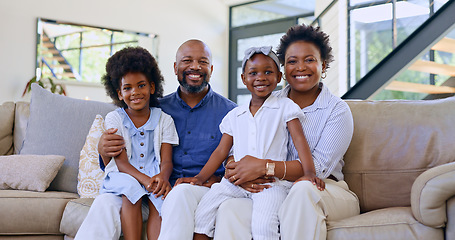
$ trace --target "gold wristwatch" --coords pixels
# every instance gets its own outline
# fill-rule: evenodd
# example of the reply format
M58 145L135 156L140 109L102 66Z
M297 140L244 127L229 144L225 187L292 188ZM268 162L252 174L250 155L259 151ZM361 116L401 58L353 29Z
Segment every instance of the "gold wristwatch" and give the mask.
M266 165L266 177L274 177L275 173L275 163L271 162L267 162Z

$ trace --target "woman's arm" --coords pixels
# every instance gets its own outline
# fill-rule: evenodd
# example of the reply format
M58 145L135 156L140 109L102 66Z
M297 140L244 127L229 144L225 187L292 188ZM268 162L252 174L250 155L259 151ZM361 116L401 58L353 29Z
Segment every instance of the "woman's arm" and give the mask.
M287 161L275 161L268 159L261 159L248 155L237 162L233 162L229 163L226 167L226 178L237 185L241 185L248 182L258 179L264 178L266 174L266 166L267 162L275 164L275 171L274 176L280 179L284 178L286 180L290 181L294 181L303 176L303 170L302 165L299 160ZM236 176L233 179L232 176Z

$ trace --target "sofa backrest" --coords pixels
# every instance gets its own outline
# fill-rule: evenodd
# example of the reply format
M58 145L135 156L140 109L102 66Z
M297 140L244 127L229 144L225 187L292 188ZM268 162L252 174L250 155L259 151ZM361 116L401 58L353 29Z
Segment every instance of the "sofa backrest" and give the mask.
M14 149L13 146L13 133L15 105L13 102L6 102L0 105L0 155L8 155L13 154Z
M14 146L14 154L19 154L19 152L22 147L22 146L25 136L26 129L28 121L30 114L30 103L28 102L16 102L15 106L14 127L14 134L13 132L14 140L13 138Z
M429 168L446 163L455 161L455 97L436 100L418 100L362 101L350 100L346 101L350 107L354 118L354 133L352 141L344 158L345 164L343 171L345 175L345 179L351 190L358 195L362 212L388 207L401 206L410 206L410 193L412 185L417 176Z

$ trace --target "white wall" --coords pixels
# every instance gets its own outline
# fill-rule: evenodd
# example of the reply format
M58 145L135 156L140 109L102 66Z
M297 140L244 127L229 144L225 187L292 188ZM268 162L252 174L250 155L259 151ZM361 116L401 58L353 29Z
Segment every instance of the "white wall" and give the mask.
M347 66L346 43L347 39L346 34L347 30L346 21L347 23L346 8L346 0L339 0L321 19L321 28L325 33L329 35L330 42L332 49L332 53L334 56L334 62L331 63L327 73L327 78L322 80L334 95L341 96L347 91ZM315 16L319 16L324 9L333 1L330 0L320 0L316 2Z
M228 88L228 7L223 0L168 0L164 1L152 0L133 0L129 1L113 0L43 0L39 1L27 0L2 1L0 7L0 104L6 101L13 101L28 100L29 96L21 98L22 92L27 81L35 75L36 29L36 21L38 17L104 27L159 34L159 65L165 80L165 94L177 90L178 83L173 72L173 63L175 59L175 53L179 45L190 38L200 39L207 43L212 50L214 70L211 80L211 84L215 91L227 96ZM67 86L68 96L78 98L88 97L93 100L104 101L108 100L102 87Z

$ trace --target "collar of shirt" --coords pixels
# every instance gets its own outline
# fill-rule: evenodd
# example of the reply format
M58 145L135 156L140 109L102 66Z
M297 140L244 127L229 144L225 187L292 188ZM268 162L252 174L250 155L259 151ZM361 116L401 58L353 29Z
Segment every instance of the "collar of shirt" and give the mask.
M211 88L210 84L208 84L208 91L206 95L204 97L193 109L198 108L202 106L207 103L212 96L214 94L212 89ZM180 86L179 86L175 92L172 94L174 94L177 101L182 107L191 109L191 108L182 98L181 100L180 93L181 93Z
M321 82L319 84L319 88L321 88L321 91L313 104L302 109L304 113L316 111L318 109L324 109L328 107L329 107L330 100L332 97L332 95L326 86ZM290 89L290 85L288 84L285 88L279 91L275 94L275 96L280 97L288 97Z
M259 113L261 110L263 108L278 109L280 106L278 102L278 97L273 94L271 94L265 101L257 112ZM249 104L250 103L239 106L239 111L237 112L237 116L239 116L248 112L249 112Z
M137 133L142 131L138 129L143 129L143 131L146 131L154 130L158 124L160 116L161 110L157 108L150 108L151 112L149 118L146 123L142 126L138 128L136 128L134 124L126 112L123 108L120 108L116 111L122 116L123 120L123 124L126 129L128 129L130 136L134 136Z

